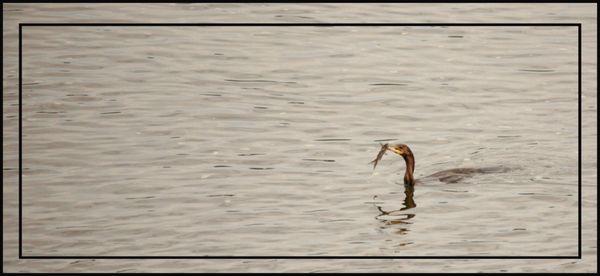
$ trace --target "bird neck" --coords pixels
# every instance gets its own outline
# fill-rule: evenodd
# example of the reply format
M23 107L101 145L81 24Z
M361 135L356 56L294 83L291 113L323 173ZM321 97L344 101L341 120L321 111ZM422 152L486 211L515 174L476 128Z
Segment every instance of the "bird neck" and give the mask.
M410 150L408 150L408 152L401 156L404 158L406 165L406 169L404 177L404 183L407 185L413 185L414 183L414 175L413 177L414 169L415 165L414 156Z

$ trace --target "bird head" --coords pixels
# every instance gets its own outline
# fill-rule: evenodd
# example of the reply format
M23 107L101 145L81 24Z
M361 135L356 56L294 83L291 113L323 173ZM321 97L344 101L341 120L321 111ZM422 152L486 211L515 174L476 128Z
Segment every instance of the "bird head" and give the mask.
M411 152L407 145L403 144L395 144L397 145L392 145L387 147L387 149L393 152L402 156L404 156L410 153Z

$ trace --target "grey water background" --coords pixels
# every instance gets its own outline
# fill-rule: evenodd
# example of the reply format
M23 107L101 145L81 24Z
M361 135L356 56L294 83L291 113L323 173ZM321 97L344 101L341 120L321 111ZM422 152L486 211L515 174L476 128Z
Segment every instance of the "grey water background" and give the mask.
M175 255L394 256L493 255L577 256L577 28L551 27L139 27L26 27L23 36L23 255ZM375 171L368 163L376 155L380 142L403 142L415 152L417 178L450 168L497 166L513 167L509 172L474 176L454 185L429 181L414 188L415 207L382 216L377 207L390 211L404 208L403 159L388 153ZM203 5L168 5L165 19L184 9ZM595 185L595 174L585 174L584 183ZM595 170L596 163L583 164L584 171ZM70 269L80 263L71 261L69 265L52 270ZM16 117L5 112L5 122ZM15 93L2 95L14 101ZM14 173L6 164L5 174ZM288 17L284 11L274 18Z

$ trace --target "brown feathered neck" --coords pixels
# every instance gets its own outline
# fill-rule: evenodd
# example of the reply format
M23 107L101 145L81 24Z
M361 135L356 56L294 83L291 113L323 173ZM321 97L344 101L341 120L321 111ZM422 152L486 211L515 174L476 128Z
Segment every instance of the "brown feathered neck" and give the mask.
M414 175L415 161L414 156L410 148L406 147L406 151L402 156L405 161L406 165L406 169L404 177L404 184L409 185L414 185Z

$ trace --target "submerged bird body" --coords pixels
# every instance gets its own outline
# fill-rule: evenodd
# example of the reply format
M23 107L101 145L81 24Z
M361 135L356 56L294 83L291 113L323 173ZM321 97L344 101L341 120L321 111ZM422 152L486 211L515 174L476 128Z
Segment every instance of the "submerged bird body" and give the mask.
M446 183L455 183L460 181L465 178L470 177L476 174L501 173L510 170L505 167L484 167L482 168L459 168L446 170L435 173L427 177L431 177L438 178L439 181Z
M455 183L460 181L475 174L498 173L509 171L509 168L503 167L484 167L482 168L459 168L446 170L438 172L423 178L422 180L434 178L441 182L448 183ZM402 156L406 164L406 168L404 176L404 185L413 185L417 182L414 178L415 160L414 156L410 148L404 144L391 145L387 144L382 144L379 152L376 158L370 163L373 163L375 168L384 155L388 150Z

